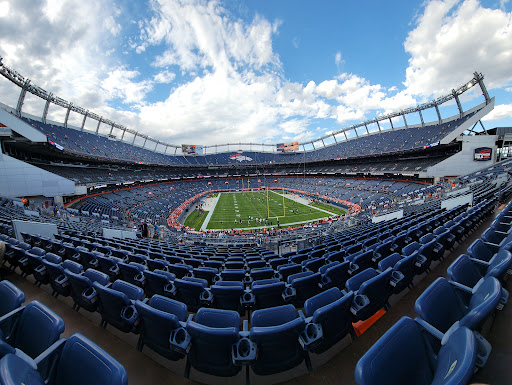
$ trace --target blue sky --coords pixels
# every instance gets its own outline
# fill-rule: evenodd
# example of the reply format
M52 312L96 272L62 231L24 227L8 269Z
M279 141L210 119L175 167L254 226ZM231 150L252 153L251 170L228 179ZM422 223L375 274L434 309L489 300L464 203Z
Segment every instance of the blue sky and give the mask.
M169 143L213 144L246 142L271 143L311 140L375 116L409 107L446 93L471 79L474 71L483 72L490 95L496 97L496 108L484 121L485 127L512 126L512 4L509 0L381 1L350 2L344 1L238 0L154 0L150 1L78 0L0 0L0 53L5 63L48 91L105 117ZM0 101L15 107L19 90L0 78ZM28 96L24 111L38 115L42 113L44 102ZM49 117L62 122L66 111L52 106ZM71 123L80 125L82 117L71 115ZM482 99L464 100L464 105L473 106ZM96 122L88 119L86 128L96 130ZM454 113L453 105L446 108L445 117ZM108 132L110 128L102 126L100 131Z

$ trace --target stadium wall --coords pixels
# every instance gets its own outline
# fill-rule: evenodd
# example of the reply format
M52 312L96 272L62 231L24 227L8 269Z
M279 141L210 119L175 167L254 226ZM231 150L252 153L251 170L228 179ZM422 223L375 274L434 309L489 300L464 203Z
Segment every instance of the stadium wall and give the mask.
M458 153L447 159L427 169L426 176L436 178L451 176L454 177L469 174L490 166L495 163L497 146L496 145L497 135L477 135L475 136L466 136L458 137L457 140L462 141L462 150ZM481 147L488 147L493 149L491 159L487 161L479 161L475 160L475 149L480 148Z
M14 158L0 152L0 195L7 197L37 196L54 197L75 194L75 185L73 181L67 179Z
M46 143L47 139L46 135L35 129L20 119L8 112L0 108L0 123L1 123L11 130L28 139L33 142Z

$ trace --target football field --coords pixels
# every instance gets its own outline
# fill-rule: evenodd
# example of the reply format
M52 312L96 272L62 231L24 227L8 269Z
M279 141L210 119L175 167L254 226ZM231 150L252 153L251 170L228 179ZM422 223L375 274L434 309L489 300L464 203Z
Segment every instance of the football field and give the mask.
M274 227L287 227L291 225L299 225L303 223L311 222L334 216L341 211L339 208L335 208L325 205L321 208L316 208L310 205L304 204L283 195L281 191L276 192L272 191L259 191L255 192L247 192L221 193L212 213L204 227L207 229L250 229Z

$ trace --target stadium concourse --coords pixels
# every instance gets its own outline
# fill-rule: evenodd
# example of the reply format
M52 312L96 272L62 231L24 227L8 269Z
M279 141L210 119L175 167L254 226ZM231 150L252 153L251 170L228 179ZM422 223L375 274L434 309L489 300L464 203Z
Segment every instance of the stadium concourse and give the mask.
M199 146L165 144L51 95L0 61L0 74L22 88L16 109L3 104L0 113L2 152L0 172L0 245L4 245L0 287L0 383L46 383L109 384L166 384L187 383L230 384L307 383L378 384L471 383L511 384L509 346L511 308L508 299L512 258L511 160L501 160L505 132L486 130L478 136L474 129L494 106L478 73L468 82L447 95L423 105L376 118L306 143L277 144L271 151L255 150L249 145L204 146L205 153L193 153ZM255 228L238 232L190 231L184 225L187 216L206 198L227 197L229 210ZM294 215L313 214L313 209L323 216L297 228L253 226L271 217L293 219ZM40 118L21 111L27 91L47 101ZM458 97L473 87L480 87L482 101L465 111ZM67 110L64 123L47 120L48 108L57 106ZM457 113L443 118L443 104L456 101ZM82 127L68 125L69 114L82 114ZM83 129L87 118L99 121L96 132ZM258 213L241 210L243 200ZM101 124L110 127L108 136L99 132ZM143 233L136 230L143 220L146 224ZM38 338L24 338L36 329ZM436 119L425 123L427 113Z

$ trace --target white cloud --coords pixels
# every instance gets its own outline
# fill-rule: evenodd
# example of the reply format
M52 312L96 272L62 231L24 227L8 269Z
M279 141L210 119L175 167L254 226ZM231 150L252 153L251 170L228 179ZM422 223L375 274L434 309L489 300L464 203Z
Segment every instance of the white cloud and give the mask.
M123 67L121 67L109 72L108 77L101 82L101 87L107 94L106 100L110 100L118 98L122 99L123 103L142 103L147 93L151 91L153 87L152 81L144 80L139 82L135 82L132 80L136 78L141 74L137 71L130 71Z
M4 63L14 68L26 77L31 78L32 82L51 92L76 104L101 112L105 105L102 95L96 91L111 64L112 58L110 54L114 37L113 33L118 33L115 18L116 12L111 0L92 0L88 1L70 0L52 0L34 2L29 0L9 1L9 17L2 20L0 24L0 54L4 59ZM34 98L28 97L24 106L25 111L40 114L42 110L34 111ZM0 84L0 95L5 95L10 86L3 80ZM50 116L56 108L53 106L50 110Z
M6 1L2 1L1 3L0 1L0 16L1 18L6 17L9 13L10 8L9 4L10 3Z
M176 76L177 75L167 70L165 70L158 73L158 74L154 76L154 81L157 83L171 83L175 78Z
M239 20L232 18L222 6L220 2L215 0L207 3L199 0L156 0L151 3L155 16L148 20L144 20L137 52L142 52L150 45L166 44L166 48L163 53L156 58L155 65L160 66L178 65L182 70L189 71L201 68L210 68L228 73L242 66L248 65L255 69L262 69L265 65L278 65L278 59L272 48L272 36L276 33L279 21L272 23L257 15L250 24L246 24Z
M493 110L482 119L482 120L487 121L494 121L503 119L507 118L512 119L512 104L502 104L500 105L496 105Z
M337 52L335 56L335 64L339 67L340 64L343 63L341 52Z
M149 14L145 19L122 22L123 12L110 0L47 0L43 3L30 0L9 0L9 16L0 22L0 53L4 61L48 91L129 127L171 143L190 143L207 144L243 141L266 142L311 140L319 134L311 125L324 127L321 131L335 131L350 123L411 106L433 94L444 93L465 81L474 70L483 71L489 88L511 84L510 60L512 53L511 14L503 10L486 10L475 0L429 1L403 46L411 56L403 87L376 84L356 74L342 73L335 77L301 84L287 79L279 57L272 46L282 21L257 16L246 22L224 8L220 0L151 0ZM496 107L488 120L509 116L510 105ZM151 63L151 71L137 67L133 59ZM340 50L333 58L339 70L344 61ZM3 81L0 85L0 95L11 95ZM168 91L155 103L153 96L164 88ZM111 108L120 101L125 104L124 110ZM34 102L28 100L26 106L29 111ZM0 18L5 3L0 0ZM291 43L297 46L301 43L298 37ZM124 27L133 29L130 36Z
M405 49L411 56L406 73L405 86L411 95L439 95L445 93L468 80L468 75L476 71L482 72L486 78L486 84L489 88L502 87L512 80L510 65L512 58L512 14L503 10L485 8L476 0L466 0L462 2L454 0L436 0L428 2L414 30L410 32L404 44Z

